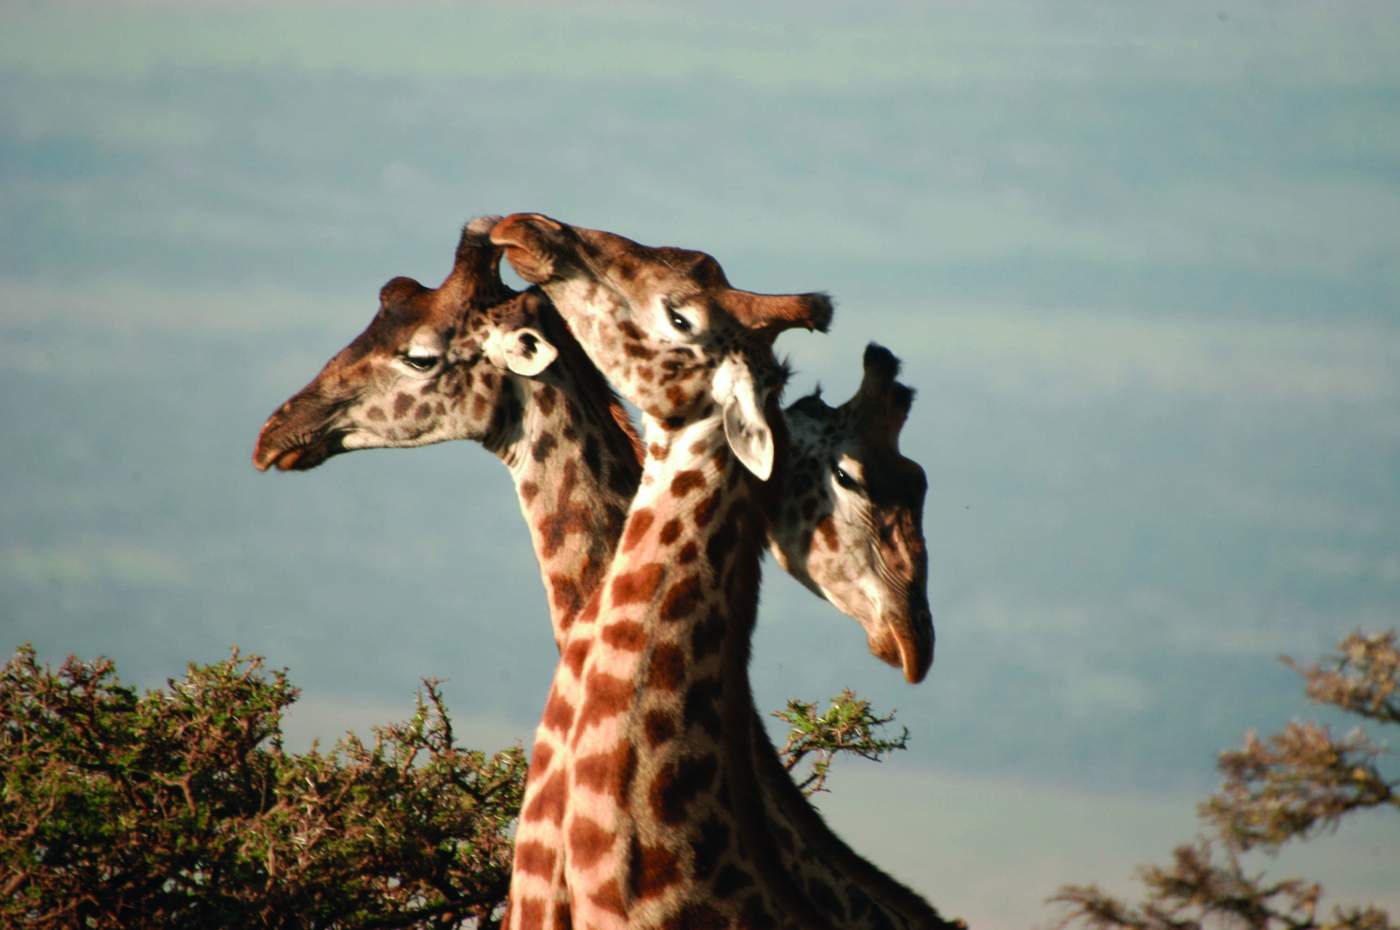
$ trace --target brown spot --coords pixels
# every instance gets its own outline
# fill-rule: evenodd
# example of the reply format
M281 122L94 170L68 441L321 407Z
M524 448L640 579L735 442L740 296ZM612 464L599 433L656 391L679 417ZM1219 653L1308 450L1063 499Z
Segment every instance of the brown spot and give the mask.
M489 408L489 401L483 394L474 394L472 401L472 416L479 419L485 416Z
M579 621L585 623L590 623L597 619L601 597L601 588L595 588L593 593L585 604L582 612L579 617Z
M575 787L583 787L616 800L619 805L625 804L636 766L636 754L630 742L623 742L613 750L605 751L577 759L573 766Z
M659 539L663 545L669 545L675 541L679 536L681 529L681 524L678 518L672 518L662 528Z
M544 924L544 915L545 903L540 899L531 897L512 902L511 907L518 909L519 917L519 930L543 930Z
M712 755L689 756L664 766L652 782L649 798L653 813L663 823L677 826L685 821L687 808L702 792L711 787L718 770L717 759Z
M560 771L553 774L535 796L525 807L522 813L522 820L527 822L540 821L547 821L557 826L562 824L567 787L566 772Z
M568 838L568 849L574 864L581 869L588 869L610 850L614 842L614 836L605 830L595 821L583 815L577 815L571 825Z
M695 624L692 630L692 654L693 660L697 661L718 651L722 645L725 626L724 617L716 610L712 609L704 621Z
M648 508L642 508L631 515L628 520L622 548L625 553L635 547L645 535L654 521L654 512Z
M613 578L610 589L611 602L614 607L619 607L634 603L645 603L651 600L659 587L664 574L664 565L660 563L649 563L633 571L617 575Z
M552 433L546 433L537 440L532 448L531 452L533 459L538 463L544 463L557 444L557 440Z
M541 740L536 740L531 757L527 782L537 781L546 774L554 752L553 747L548 743Z
M824 540L829 550L835 553L839 548L839 542L836 531L834 517L830 513L817 524L817 531L821 533Z
M658 710L649 711L644 720L644 731L649 746L653 748L673 737L676 732L676 725L670 713Z
M671 587L664 597L660 607L660 618L665 621L674 622L687 618L701 603L703 593L699 575L689 575Z
M671 850L659 845L643 845L634 836L629 859L629 883L633 898L640 899L656 896L678 882L681 878L679 857Z
M433 412L430 404L426 403L420 404L415 412L415 418L418 420L425 420L430 418Z
M529 481L523 481L519 487L519 494L522 500L527 504L531 503L540 490L536 483Z
M366 410L366 418L373 422L382 422L387 420L383 410L378 407L371 407Z
M620 621L607 624L601 629L600 640L621 651L634 652L642 650L647 641L646 628L640 623L632 621Z
M412 407L414 400L410 395L403 393L399 393L395 398L393 409L394 418L399 419L403 418Z
M650 360L656 355L655 351L646 347L640 343L628 341L624 343L623 350L628 357L645 360Z
M547 878L552 876L557 854L552 849L537 841L527 841L516 845L514 856L514 870Z
M647 450L649 455L654 459L663 459L666 454L666 447L659 443L650 443Z
M563 660L576 678L580 676L591 646L591 638L583 637L570 641L564 652Z
M618 324L619 331L625 336L633 340L643 340L643 334L636 325L629 321L623 321Z
M666 388L665 395L668 401L675 407L680 407L686 404L688 396L683 388L676 384L671 384Z
M564 465L556 500L556 511L543 517L537 522L536 530L540 538L539 557L546 560L552 558L571 533L589 533L593 527L593 520L587 507L570 503L578 481L576 462L567 459Z
M725 562L733 553L739 537L739 532L732 508L720 527L711 537L706 544L706 557L713 570L718 574Z
M683 680L685 671L685 658L681 649L673 644L663 643L657 645L652 653L648 670L647 686L650 688L671 691L676 690Z
M687 542L682 548L677 556L677 563L683 565L689 564L695 561L698 556L698 546L696 542L692 540Z
M723 489L716 489L711 495L700 502L695 508L694 516L697 527L702 528L710 522L718 508L723 493Z
M696 879L703 881L713 874L717 867L721 856L728 845L730 832L728 825L713 815L701 823L692 845L693 855L693 872Z
M633 682L595 670L590 673L586 681L584 699L576 722L573 741L575 745L587 728L607 720L621 713L629 706L634 694Z
M544 416L548 416L552 414L556 404L556 399L557 395L554 387L549 385L543 385L536 391L535 396L537 407Z
M553 573L548 576L549 587L554 611L559 620L560 631L567 631L571 626L578 611L582 605L583 598L581 588L574 579L561 573Z
M486 372L481 375L482 384L488 388L495 388L497 376L491 372Z
M563 733L567 731L572 723L575 709L571 703L561 694L556 690L552 690L541 719L544 727Z
M722 690L720 679L712 678L694 682L687 691L684 702L684 723L687 727L698 725L712 737L718 740L722 735L722 724L720 707Z
M678 498L683 497L691 491L704 486L705 481L703 473L698 470L686 470L675 475L670 486L671 493Z
M639 364L636 368L635 373L638 380L643 384L649 384L653 381L655 376L651 367L644 364Z
M626 909L619 887L619 883L616 879L608 882L598 889L589 894L589 899L597 908L625 917Z

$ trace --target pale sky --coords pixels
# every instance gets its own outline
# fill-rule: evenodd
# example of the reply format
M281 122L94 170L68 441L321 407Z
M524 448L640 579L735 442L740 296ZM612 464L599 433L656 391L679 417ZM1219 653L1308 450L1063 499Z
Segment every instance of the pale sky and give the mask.
M892 346L919 392L903 444L931 477L926 515L939 654L929 681L911 688L867 655L858 628L770 569L751 670L765 709L854 687L911 729L912 750L882 766L839 766L822 808L859 849L977 927L1038 927L1054 915L1041 902L1064 882L1129 887L1133 863L1159 862L1196 831L1192 805L1215 784L1215 752L1312 711L1279 654L1315 657L1348 631L1400 623L1400 14L1389 4L1240 3L732 4L723 5L155 3L0 3L0 494L0 648L33 640L43 659L111 654L127 679L152 685L238 645L286 668L305 694L288 727L301 742L408 715L419 677L441 676L464 737L486 749L529 737L554 661L542 593L504 468L470 445L344 456L307 475L256 475L248 459L261 420L371 318L379 285L399 273L440 281L462 222L474 215L532 209L651 242L707 249L744 288L831 291L839 306L832 335L784 338L799 373L791 390L849 394L866 340ZM1324 879L1338 902L1400 904L1391 863L1400 860L1400 826L1391 819L1278 863Z

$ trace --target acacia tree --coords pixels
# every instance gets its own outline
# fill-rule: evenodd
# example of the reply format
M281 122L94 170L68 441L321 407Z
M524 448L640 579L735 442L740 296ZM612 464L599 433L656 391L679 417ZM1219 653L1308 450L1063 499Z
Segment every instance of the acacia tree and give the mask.
M895 720L895 714L879 715L872 710L869 702L856 696L852 691L846 689L832 699L826 710L819 711L815 703L790 698L786 708L772 714L789 726L789 733L781 752L785 769L791 773L805 762L804 774L794 780L807 796L827 791L826 784L834 758L843 754L854 755L873 761L879 761L891 752L907 749L909 734L903 726L899 737L885 737L882 732Z
M1272 880L1246 869L1240 855L1254 849L1275 852L1284 845L1335 828L1344 817L1367 810L1400 810L1400 778L1382 768L1390 754L1359 727L1340 736L1320 722L1292 722L1281 732L1262 739L1250 732L1241 748L1221 753L1217 765L1224 779L1218 791L1199 806L1200 816L1214 835L1177 848L1169 865L1143 867L1138 874L1148 890L1142 902L1132 906L1092 885L1066 885L1051 900L1068 908L1058 927L1079 925L1100 930L1192 930L1214 926L1259 930L1396 930L1387 912L1373 906L1321 908L1322 888L1318 883L1296 878ZM1400 651L1395 630L1377 634L1352 633L1340 643L1338 652L1307 668L1283 659L1303 677L1309 698L1382 726L1400 724Z
M33 648L24 646L0 673L0 926L122 928L254 927L259 928L493 928L498 926L509 884L513 828L523 792L527 764L519 747L491 755L457 746L437 681L425 681L411 720L375 729L372 745L348 734L329 752L287 753L281 739L281 715L299 696L282 671L266 671L260 658L238 655L208 666L190 665L184 678L142 695L120 682L109 659L84 662L70 656L56 672L38 665ZM847 691L822 715L805 703L804 738L826 767L835 752L854 752L877 760L890 748L877 732L886 721Z

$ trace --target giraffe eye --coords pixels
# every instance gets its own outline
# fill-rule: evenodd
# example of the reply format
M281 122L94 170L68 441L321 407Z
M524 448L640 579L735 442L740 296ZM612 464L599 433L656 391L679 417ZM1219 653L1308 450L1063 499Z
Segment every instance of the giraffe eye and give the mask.
M847 490L854 491L858 490L860 486L858 482L847 472L838 465L833 463L833 474L839 486Z
M410 367L417 371L426 372L431 370L436 367L441 357L434 354L414 354L410 352L402 355L403 361Z
M664 305L669 321L674 328L683 333L690 333L694 329L692 322L684 316L675 310L669 301L664 301Z

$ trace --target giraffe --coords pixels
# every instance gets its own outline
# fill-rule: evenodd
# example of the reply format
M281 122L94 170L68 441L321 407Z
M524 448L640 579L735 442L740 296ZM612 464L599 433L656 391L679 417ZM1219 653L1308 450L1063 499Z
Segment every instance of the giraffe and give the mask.
M585 682L582 703L560 709L555 726L568 733L569 760L536 795L535 802L565 829L563 877L569 893L572 925L588 927L858 926L863 917L842 906L833 887L800 886L805 870L788 871L780 846L806 840L804 828L819 817L787 819L799 827L799 838L773 822L794 799L780 799L779 811L767 810L752 744L759 738L747 675L748 648L757 602L759 548L773 503L772 466L785 455L786 435L775 408L786 372L772 356L771 341L785 327L825 328L832 308L824 295L759 295L731 289L714 259L700 252L647 248L609 233L570 227L539 215L517 213L491 231L522 278L542 285L594 361L645 415L648 454L616 557L579 618L570 647L587 647L575 677ZM908 890L888 911L911 926L947 925ZM525 910L543 903L512 897L519 926L545 926L545 916ZM871 879L852 867L846 889ZM827 850L836 874L851 864ZM911 549L903 560L906 568L923 557ZM899 532L897 520L880 531L891 538Z
M451 272L438 288L427 288L411 278L395 277L381 289L379 310L367 328L324 366L319 375L270 415L258 435L252 462L259 469L308 470L331 456L357 449L420 446L458 438L479 442L508 467L531 538L549 603L556 648L564 651L569 626L609 563L626 509L639 479L641 451L628 414L538 289L516 293L499 278L500 251L486 235L497 217L479 217L463 227Z
M440 288L430 290L408 279L395 279L381 291L381 306L369 328L265 422L253 456L256 467L304 470L351 449L419 445L456 437L481 441L509 466L547 590L555 639L561 650L582 599L592 593L617 542L620 522L640 476L636 439L615 397L540 293L512 293L497 278L498 253L484 238L493 218L479 218L464 228L452 272ZM921 679L932 657L932 633L923 578L921 469L897 453L897 434L913 392L894 381L899 365L888 351L871 345L864 357L865 376L856 397L835 411L813 394L786 411L795 439L793 496L768 541L780 564L871 630L882 628L871 608L882 604L887 630L870 636L873 651L900 665L874 645L896 639L909 680ZM934 913L921 899L855 855L830 831L800 795L755 719L754 760L768 807L785 819L805 852L818 848L856 874L838 906L846 913L868 915L872 926L932 926ZM532 790L564 759L553 730L541 726L532 759ZM546 824L523 822L519 847L536 858L559 845ZM551 693L551 706L577 703L577 686L562 663ZM602 541L605 549L563 544L565 527L587 542ZM882 596L870 598L861 578L878 573ZM904 498L888 493L912 473ZM812 872L813 862L796 862L790 867ZM880 422L895 428L871 431L868 424ZM818 877L809 887L827 887Z

